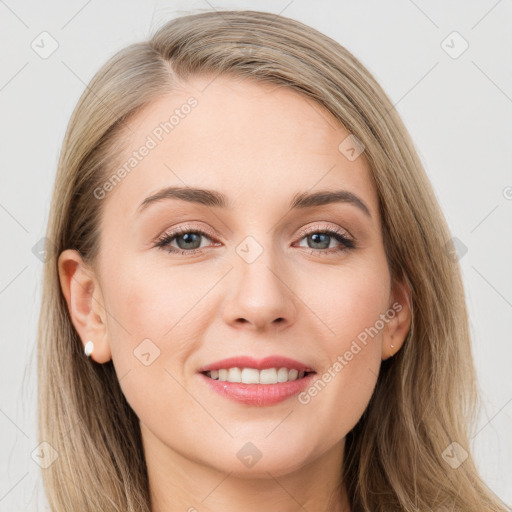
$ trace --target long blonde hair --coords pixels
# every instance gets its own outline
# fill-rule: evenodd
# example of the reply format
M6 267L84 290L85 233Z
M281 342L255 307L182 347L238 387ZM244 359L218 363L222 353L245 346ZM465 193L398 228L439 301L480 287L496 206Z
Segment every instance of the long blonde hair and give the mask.
M272 13L253 11L220 11L189 15L166 22L148 41L134 44L118 52L98 71L82 95L70 121L60 155L47 232L55 253L45 263L38 346L38 413L40 437L55 449L59 456L43 473L43 481L52 511L151 511L146 467L138 420L122 393L112 362L98 364L83 356L83 346L71 322L59 282L57 256L67 248L78 250L86 262L94 263L100 249L98 227L104 201L97 201L92 194L108 175L120 153L120 134L127 129L130 116L190 77L226 75L292 88L326 108L347 131L362 141L379 197L386 253L393 278L407 281L411 290L413 323L402 348L395 356L383 362L372 400L356 426L347 434L343 475L353 512L440 510L473 512L510 510L482 482L470 453L469 438L477 410L477 391L460 265L447 255L451 235L412 141L393 105L369 71L339 43L301 23ZM460 454L459 445L469 456L456 468L447 463L446 451Z

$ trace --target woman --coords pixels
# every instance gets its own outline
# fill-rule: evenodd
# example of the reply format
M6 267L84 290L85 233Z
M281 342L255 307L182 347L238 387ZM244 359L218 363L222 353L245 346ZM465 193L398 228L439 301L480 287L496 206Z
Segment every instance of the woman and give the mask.
M338 43L299 22L266 12L232 11L188 16L167 22L149 41L124 48L100 69L82 96L70 122L60 158L47 236L58 250L46 264L39 344L39 434L59 455L42 473L51 509L138 511L198 510L423 511L503 511L508 509L481 481L470 454L468 430L474 418L476 395L466 308L459 267L451 256L449 231L410 137L388 98L365 67Z

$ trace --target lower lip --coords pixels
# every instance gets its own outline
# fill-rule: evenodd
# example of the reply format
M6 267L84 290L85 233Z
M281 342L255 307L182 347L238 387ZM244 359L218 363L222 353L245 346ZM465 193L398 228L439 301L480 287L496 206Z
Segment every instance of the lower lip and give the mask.
M315 374L312 373L300 379L294 381L272 384L254 384L234 383L212 379L203 373L199 374L212 389L221 395L236 401L240 403L255 406L266 406L278 403L287 399L299 393L310 385Z

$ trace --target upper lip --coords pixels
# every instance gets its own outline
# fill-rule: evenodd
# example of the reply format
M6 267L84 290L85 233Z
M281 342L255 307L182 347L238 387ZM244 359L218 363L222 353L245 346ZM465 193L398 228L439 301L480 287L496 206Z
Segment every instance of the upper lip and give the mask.
M261 370L271 368L282 368L295 369L299 371L311 372L315 371L311 367L305 364L287 357L275 355L276 356L269 356L263 359L258 359L248 356L237 356L217 361L213 363L205 365L198 370L198 372L204 372L214 370L234 368L234 367L243 368L251 368Z

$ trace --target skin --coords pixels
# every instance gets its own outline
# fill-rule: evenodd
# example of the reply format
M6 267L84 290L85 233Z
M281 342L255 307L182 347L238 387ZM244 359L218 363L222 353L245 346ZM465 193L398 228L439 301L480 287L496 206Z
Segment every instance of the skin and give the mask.
M377 193L364 152L351 162L337 148L348 134L322 107L292 90L221 77L214 80L196 77L174 92L153 103L130 121L128 154L140 147L154 128L193 95L199 105L104 198L100 252L95 268L86 266L75 250L65 250L58 259L61 284L73 323L82 340L95 342L92 358L100 364L112 359L124 394L139 418L148 468L153 511L251 511L272 510L349 511L344 484L338 494L335 489L341 480L345 437L361 417L374 390L381 361L399 351L410 326L409 291L402 283L392 282L384 250ZM308 404L301 404L295 396L272 406L259 407L240 404L210 391L196 371L205 364L240 354L258 358L277 354L297 359L316 369L318 378L347 350L359 333L372 326L396 302L403 308ZM221 209L170 199L155 202L139 213L137 209L144 199L167 185L215 189L227 195L233 207ZM288 206L295 193L343 189L356 194L368 205L371 218L351 203L338 203L294 211ZM209 231L215 236L201 236L194 247L201 246L199 254L174 254L153 245L159 236L181 225ZM331 236L324 245L301 233L307 229L311 234L335 227L354 240L357 248L331 252L344 245ZM250 264L235 251L247 236L252 236L262 248L262 254ZM160 355L146 367L133 353L145 338L160 349ZM263 454L255 465L246 468L236 454L249 441ZM182 240L174 239L171 246L187 250Z

